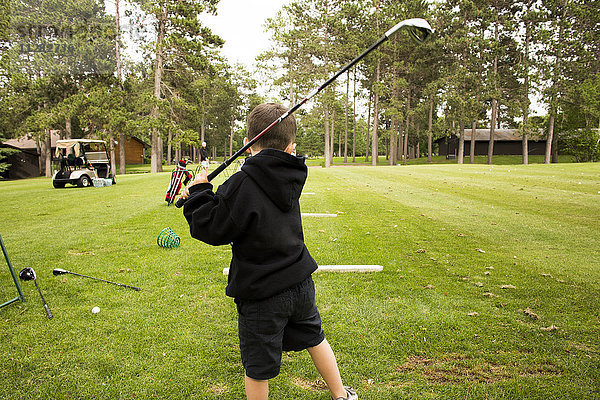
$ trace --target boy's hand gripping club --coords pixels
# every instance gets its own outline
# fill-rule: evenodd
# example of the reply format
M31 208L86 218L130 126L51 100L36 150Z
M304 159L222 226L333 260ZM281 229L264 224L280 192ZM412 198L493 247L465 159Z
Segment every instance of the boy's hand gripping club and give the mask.
M328 86L341 75L352 67L363 58L386 41L395 33L399 30L403 28L407 29L410 35L419 43L423 43L433 31L430 25L426 20L419 18L414 18L402 21L389 30L376 42L367 49L361 54L336 73L301 101L273 122L230 157L216 168L216 169L207 176L209 182L225 169L236 159L259 140L265 134L294 112L322 90ZM181 208L187 199L180 197L175 203L176 207Z

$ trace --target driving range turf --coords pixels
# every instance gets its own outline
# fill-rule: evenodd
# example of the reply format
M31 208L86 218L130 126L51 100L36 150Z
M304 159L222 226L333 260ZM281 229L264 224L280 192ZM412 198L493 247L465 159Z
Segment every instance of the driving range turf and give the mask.
M337 218L304 218L306 246L319 264L378 264L385 267L380 273L318 273L314 277L324 328L338 360L344 383L355 387L361 399L591 399L600 397L600 163L539 165L444 165L311 168L305 191L316 194L301 198L302 212L339 214ZM230 260L230 246L212 247L192 239L180 209L166 206L164 196L170 175L166 173L119 176L116 187L53 189L49 178L0 182L0 232L16 271L32 266L54 318L48 319L32 282L21 282L27 300L0 309L0 398L136 399L243 399L243 371L239 356L235 304L224 293L227 278L221 273ZM327 392L307 353L284 353L281 374L271 381L271 399L329 399ZM4 259L0 263L0 303L17 296ZM140 287L140 292L72 275L52 276L54 267ZM168 226L182 238L179 248L165 249L156 245L157 235Z

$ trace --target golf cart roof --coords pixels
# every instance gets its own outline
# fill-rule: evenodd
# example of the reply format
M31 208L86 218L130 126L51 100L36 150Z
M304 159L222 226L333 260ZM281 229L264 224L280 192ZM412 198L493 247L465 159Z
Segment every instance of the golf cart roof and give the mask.
M57 140L56 143L56 148L65 148L63 149L71 148L78 144L99 143L107 144L106 143L106 142L102 140L84 139L66 139L62 140Z

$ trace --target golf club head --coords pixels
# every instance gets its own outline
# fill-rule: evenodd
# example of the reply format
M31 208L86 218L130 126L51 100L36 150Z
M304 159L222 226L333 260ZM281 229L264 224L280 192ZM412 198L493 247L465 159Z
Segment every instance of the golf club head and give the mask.
M433 32L433 30L430 25L427 21L421 18L414 18L405 20L399 23L392 28L385 34L388 38L400 29L403 28L407 29L411 37L419 43L423 43Z
M36 280L36 275L34 270L30 267L27 267L22 269L19 273L19 278L24 281Z
M69 272L67 271L59 268L55 268L53 271L53 275L55 276L59 275L66 274Z
M426 41L429 36L432 32L432 30L420 27L412 27L409 29L409 33L413 39L419 43L422 43Z

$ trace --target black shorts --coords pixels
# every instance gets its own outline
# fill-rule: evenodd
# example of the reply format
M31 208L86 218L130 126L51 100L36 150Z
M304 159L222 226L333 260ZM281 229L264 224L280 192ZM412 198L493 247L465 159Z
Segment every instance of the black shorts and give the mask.
M320 344L324 339L324 333L321 327L321 318L315 302L315 292L313 279L309 276L306 280L270 298L255 301L236 299L238 314L238 323L240 346L242 362L247 376L257 380L265 380L273 378L279 374L281 362L282 351L299 351Z

